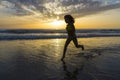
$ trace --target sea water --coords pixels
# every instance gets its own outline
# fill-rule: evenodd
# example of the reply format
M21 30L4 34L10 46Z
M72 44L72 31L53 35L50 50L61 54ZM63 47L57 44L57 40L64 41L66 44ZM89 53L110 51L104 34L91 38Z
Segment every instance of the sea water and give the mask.
M0 30L0 40L9 40L24 39L49 39L62 38L66 38L67 36L67 34L65 30L38 30L32 29L34 30L30 29L32 30L28 29L16 29L12 30L12 29L10 30ZM103 37L118 36L119 38L120 34L120 29L86 29L82 30L76 30L76 33L77 37L81 37L79 38L84 37L82 38L87 37Z

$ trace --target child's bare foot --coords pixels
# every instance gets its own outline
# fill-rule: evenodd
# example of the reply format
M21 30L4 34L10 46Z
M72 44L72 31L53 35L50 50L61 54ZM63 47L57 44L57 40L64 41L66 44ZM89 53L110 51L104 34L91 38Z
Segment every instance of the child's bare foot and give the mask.
M81 46L82 50L84 50L84 46L82 44Z
M64 54L61 59L61 61L63 61L65 57Z
M61 58L61 61L64 61L64 58Z

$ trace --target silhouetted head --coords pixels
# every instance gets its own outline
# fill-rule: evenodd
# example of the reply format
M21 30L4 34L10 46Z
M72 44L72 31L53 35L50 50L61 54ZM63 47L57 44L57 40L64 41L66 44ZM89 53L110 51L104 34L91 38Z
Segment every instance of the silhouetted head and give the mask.
M64 18L66 23L74 23L75 22L73 17L70 15L65 15Z

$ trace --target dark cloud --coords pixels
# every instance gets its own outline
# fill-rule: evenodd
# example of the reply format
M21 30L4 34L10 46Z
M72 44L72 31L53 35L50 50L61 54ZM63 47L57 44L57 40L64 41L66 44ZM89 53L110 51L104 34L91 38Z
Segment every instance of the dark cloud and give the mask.
M97 13L108 10L113 9L120 8L120 4L119 0L113 0L118 3L116 3L112 2L115 4L108 3L110 4L105 4L108 0L81 0L5 0L15 5L16 6L12 9L16 10L16 13L13 14L19 16L37 15L41 17L48 18L46 17L53 18L60 16L58 17L63 18L61 17L65 15L66 14L72 14L76 17L78 17L79 15L79 17L88 15ZM1 0L2 3L3 0Z
M63 6L65 6L76 5L83 4L87 6L90 5L92 6L97 4L98 5L101 3L98 1L86 0L65 0L62 2Z
M100 6L96 8L97 7L91 7L78 10L75 10L69 14L74 14L76 18L77 17L81 17L84 16L98 13L109 10L120 8L120 4L111 4L113 5Z

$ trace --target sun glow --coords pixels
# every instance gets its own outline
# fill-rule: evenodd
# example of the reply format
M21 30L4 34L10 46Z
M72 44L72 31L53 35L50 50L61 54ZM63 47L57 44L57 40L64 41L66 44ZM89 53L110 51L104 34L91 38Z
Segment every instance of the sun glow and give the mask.
M54 26L59 26L63 24L63 21L55 20L52 22L53 27Z
M63 27L64 21L60 20L53 20L55 21L51 22L51 24L55 29L59 29Z

